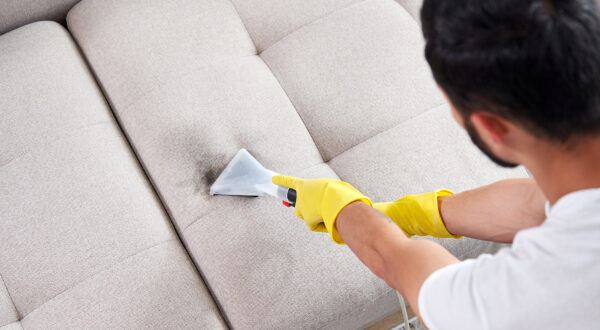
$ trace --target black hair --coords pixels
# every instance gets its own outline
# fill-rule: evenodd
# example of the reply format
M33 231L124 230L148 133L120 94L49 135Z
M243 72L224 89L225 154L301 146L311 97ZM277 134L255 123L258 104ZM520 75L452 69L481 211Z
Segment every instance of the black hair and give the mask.
M482 110L496 114L519 125L540 138L562 142L568 142L572 137L600 133L600 12L595 0L424 0L421 15L423 31L426 42L425 55L435 79L461 114L467 121L473 111Z

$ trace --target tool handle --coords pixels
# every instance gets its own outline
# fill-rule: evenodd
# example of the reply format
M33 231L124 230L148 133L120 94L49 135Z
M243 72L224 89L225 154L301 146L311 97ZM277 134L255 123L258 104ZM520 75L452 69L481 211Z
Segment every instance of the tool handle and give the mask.
M278 186L277 192L276 194L282 201L285 206L290 207L295 207L297 196L296 190L286 187L282 186Z
M296 190L289 188L288 192L287 193L287 199L290 204L290 206L294 207L296 202L297 196Z

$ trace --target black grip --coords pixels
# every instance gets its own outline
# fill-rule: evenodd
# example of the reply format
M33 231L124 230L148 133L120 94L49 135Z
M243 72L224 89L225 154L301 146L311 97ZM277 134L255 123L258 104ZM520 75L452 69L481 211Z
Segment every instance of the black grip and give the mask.
M290 206L295 206L296 201L297 197L297 194L295 189L289 188L287 193L287 197L288 201L290 204Z

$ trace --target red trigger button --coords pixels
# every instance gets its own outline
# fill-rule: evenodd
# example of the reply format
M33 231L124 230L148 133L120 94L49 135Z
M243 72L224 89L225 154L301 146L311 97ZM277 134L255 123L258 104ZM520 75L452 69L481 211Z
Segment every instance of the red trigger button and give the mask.
M290 203L286 201L282 201L283 205L285 205L287 207L291 207Z

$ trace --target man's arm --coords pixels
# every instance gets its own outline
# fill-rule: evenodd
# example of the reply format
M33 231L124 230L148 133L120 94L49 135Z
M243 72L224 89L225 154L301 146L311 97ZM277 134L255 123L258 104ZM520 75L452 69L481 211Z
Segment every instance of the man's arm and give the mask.
M418 297L421 286L430 274L439 269L458 261L453 255L435 242L427 240L409 240L399 227L385 215L373 208L361 202L355 202L348 205L340 211L335 224L340 236L365 265L379 277L385 280L387 284L401 293L418 316ZM493 184L458 194L438 198L440 212L449 233L483 239L510 243L519 230L539 225L545 219L544 211L545 198L534 181L530 179L511 179L497 182Z
M457 194L438 198L438 206L444 223L448 231L453 234L491 241L502 242L511 242L518 231L524 229L540 225L545 220L544 205L546 198L533 179L509 179Z
M388 285L401 293L418 316L418 297L421 286L427 277L435 271L450 264L458 262L457 258L441 246L430 240L409 240L398 226L382 213L362 202L353 202L342 209L337 218L335 224L340 235L349 247L366 266L379 277L386 281Z
M345 182L331 179L317 179L307 180L293 177L277 175L271 180L275 184L295 189L297 193L295 214L304 220L309 228L314 231L327 231L335 242L340 243L346 242L363 263L405 297L418 314L418 296L422 284L431 273L458 260L440 245L428 240L407 240L402 228L372 206L371 200ZM532 180L518 180L501 182L443 199L439 193L416 195L398 205L400 208L396 222L405 221L404 217L412 218L415 223L425 217L424 221L436 221L435 226L442 226L444 233L448 234L438 209L438 204L442 205L442 211L451 232L479 237L495 237L499 240L512 240L514 233L520 229L540 223L543 218L543 197L536 192L537 188ZM479 231L469 227L479 223L486 229ZM524 214L529 214L531 220L518 220ZM493 235L498 230L505 228L503 235ZM425 227L415 224L418 232ZM531 207L530 202L535 204L540 206ZM467 216L467 220L460 219ZM413 215L411 209L415 208Z

